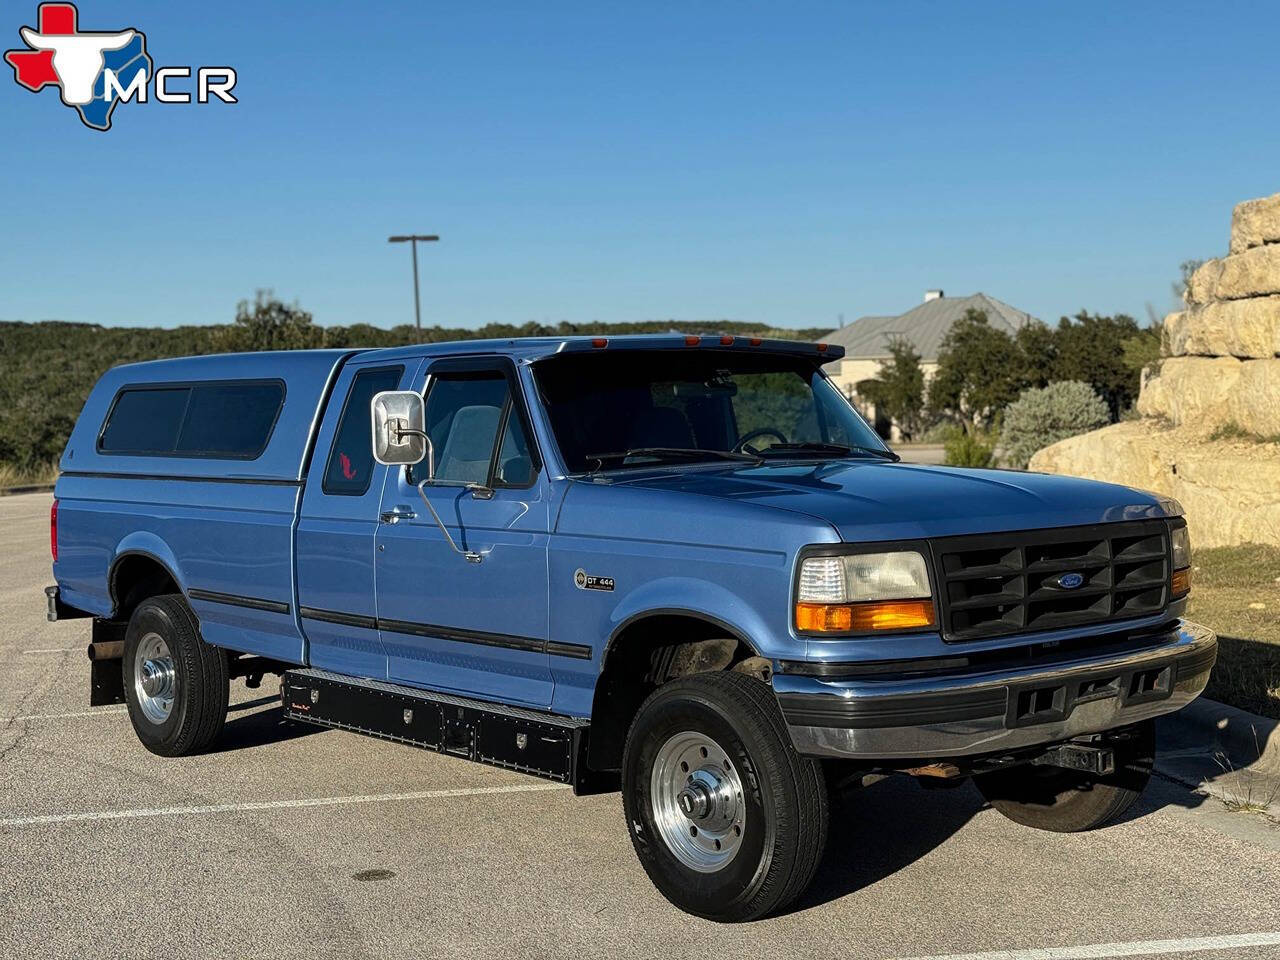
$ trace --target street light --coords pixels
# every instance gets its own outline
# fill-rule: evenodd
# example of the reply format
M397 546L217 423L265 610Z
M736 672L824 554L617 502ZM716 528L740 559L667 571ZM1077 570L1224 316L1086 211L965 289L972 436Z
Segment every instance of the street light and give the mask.
M440 240L438 235L396 235L388 238L389 243L400 243L409 242L412 246L412 253L415 307L415 322L417 330L421 332L420 300L419 289L417 246L418 242L435 242Z

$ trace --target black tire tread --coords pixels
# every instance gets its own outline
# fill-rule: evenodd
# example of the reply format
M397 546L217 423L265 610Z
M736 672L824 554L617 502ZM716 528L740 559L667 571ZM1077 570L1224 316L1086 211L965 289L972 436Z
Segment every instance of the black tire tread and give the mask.
M681 677L660 687L640 706L637 717L658 703L686 691L694 695L711 693L720 703L730 709L751 740L764 745L768 755L758 759L758 770L775 779L774 794L784 793L789 782L797 799L797 823L787 823L781 810L776 834L783 841L775 844L774 857L781 870L772 869L750 900L735 904L729 911L701 913L709 919L734 922L750 921L781 910L807 889L815 874L824 852L828 833L828 802L826 781L819 762L796 754L771 688L759 680L740 673L718 672ZM633 727L628 733L625 755L635 748L632 740ZM785 849L787 837L795 837L790 850Z
M181 662L178 666L187 693L189 706L182 718L181 726L171 738L157 742L143 741L149 750L160 755L174 757L202 752L216 739L225 724L229 703L229 663L224 651L205 642L201 636L199 622L182 594L167 594L150 597L135 610L135 614L149 605L159 609L173 626L175 634L167 638L172 656Z

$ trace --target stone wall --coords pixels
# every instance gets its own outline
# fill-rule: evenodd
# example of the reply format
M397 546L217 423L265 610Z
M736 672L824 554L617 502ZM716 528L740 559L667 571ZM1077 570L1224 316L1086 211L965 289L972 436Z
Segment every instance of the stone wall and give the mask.
M1120 424L1058 443L1035 454L1030 469L1086 476L1150 489L1179 498L1186 510L1194 539L1205 546L1256 542L1280 545L1280 199L1279 195L1238 204L1233 214L1229 255L1205 262L1189 279L1185 309L1166 317L1162 338L1164 358L1157 374L1146 378L1136 407L1143 420Z

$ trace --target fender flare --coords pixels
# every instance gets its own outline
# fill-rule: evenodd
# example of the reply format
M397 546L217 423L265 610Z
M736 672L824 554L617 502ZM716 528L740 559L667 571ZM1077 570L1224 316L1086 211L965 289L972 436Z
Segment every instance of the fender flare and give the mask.
M187 586L180 572L180 567L175 556L169 546L159 537L146 531L136 531L123 538L117 546L108 567L108 590L111 601L113 617L118 610L121 598L116 596L116 577L120 564L131 555L144 557L156 563L168 573L185 597L187 593Z

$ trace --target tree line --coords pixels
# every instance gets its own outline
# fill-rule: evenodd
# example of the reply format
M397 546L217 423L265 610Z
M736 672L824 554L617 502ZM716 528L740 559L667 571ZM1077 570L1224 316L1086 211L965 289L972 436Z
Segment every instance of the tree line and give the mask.
M1030 322L1013 334L991 326L985 313L971 308L948 332L941 345L933 378L926 384L919 354L909 340L897 337L887 347L889 357L875 378L857 383L858 396L896 423L908 441L928 434L946 441L948 462L983 467L997 460L997 447L1004 447L1006 465L1024 467L1033 451L1060 439L1119 420L1137 399L1143 369L1160 361L1160 335L1157 327L1141 327L1128 315L1103 316L1082 312L1071 318L1062 317L1056 327Z
M105 371L118 364L173 357L244 351L317 348L370 348L461 340L539 336L614 335L667 332L677 325L670 321L622 323L490 324L474 329L402 325L387 329L364 324L322 327L299 305L283 303L268 291L260 291L253 301L241 301L231 324L169 328L105 327L94 324L49 321L37 323L2 322L0 330L0 467L22 475L47 471L59 457L91 387ZM722 333L808 340L820 339L830 328L790 330L732 321L677 324L682 332L701 334Z

